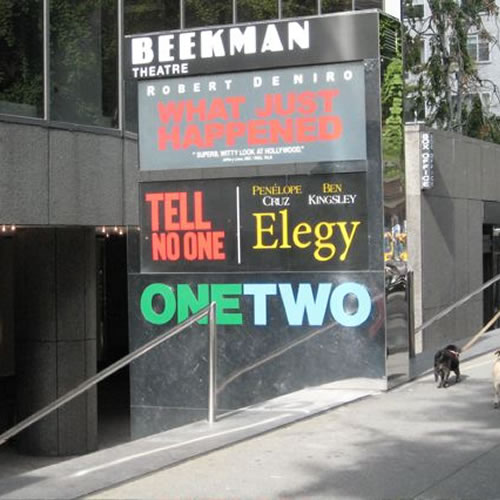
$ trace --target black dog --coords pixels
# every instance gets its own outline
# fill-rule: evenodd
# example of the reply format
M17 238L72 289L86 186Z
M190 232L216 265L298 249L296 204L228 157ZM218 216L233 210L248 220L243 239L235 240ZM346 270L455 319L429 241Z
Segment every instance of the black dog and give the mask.
M442 349L436 352L434 359L434 375L436 383L439 380L438 388L445 387L445 388L449 386L448 380L451 370L456 374L456 382L460 382L459 355L459 349L454 345L449 345Z

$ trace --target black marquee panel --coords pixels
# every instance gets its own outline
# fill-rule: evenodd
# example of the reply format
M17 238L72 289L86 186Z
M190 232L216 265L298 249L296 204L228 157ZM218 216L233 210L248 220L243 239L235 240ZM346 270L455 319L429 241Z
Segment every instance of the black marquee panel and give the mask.
M368 233L365 173L350 174L229 179L201 181L158 182L141 184L141 268L146 272L283 271L324 270L355 270L366 269L368 264Z
M219 392L218 405L221 412L231 410L307 387L349 378L364 379L382 378L385 372L384 291L383 279L370 273L320 273L232 274L192 275L145 274L129 276L131 303L140 305L131 317L131 330L136 333L131 340L130 350L136 348L185 319L187 315L214 300L217 304L218 388L225 387ZM134 438L187 422L206 418L208 399L208 327L205 320L204 325L195 325L132 364L131 369L132 390L131 401ZM251 366L256 366L226 385L226 381L235 373ZM271 352L276 354L273 359L261 363Z

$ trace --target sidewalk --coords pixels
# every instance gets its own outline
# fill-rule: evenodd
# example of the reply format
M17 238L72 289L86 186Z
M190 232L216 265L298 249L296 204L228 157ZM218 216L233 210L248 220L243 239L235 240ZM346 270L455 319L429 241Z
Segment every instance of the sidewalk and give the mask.
M386 393L377 394L274 431L117 486L84 498L95 500L260 500L264 499L339 500L491 500L500 498L500 410L493 409L491 373L494 356L490 353L461 364L462 382L447 389L437 389L432 373Z
M186 460L249 438L254 437L343 405L375 396L373 405L383 405L388 401L398 397L398 389L383 394L377 385L370 386L370 381L361 379L343 381L307 389L237 411L225 416L212 425L205 422L200 422L83 456L14 476L0 481L0 499L64 499L77 498L179 463ZM500 347L500 329L487 334L462 356L463 362ZM411 375L416 377L431 370L434 353L425 353L411 360ZM337 415L337 412L330 412L326 415Z
M500 329L495 329L483 334L471 348L461 354L460 359L464 361L468 360L485 353L500 349ZM425 351L410 359L410 378L413 379L428 373L433 368L433 358L435 353L430 351ZM460 348L466 344L471 339L466 339L455 343ZM454 343L453 340L448 343Z

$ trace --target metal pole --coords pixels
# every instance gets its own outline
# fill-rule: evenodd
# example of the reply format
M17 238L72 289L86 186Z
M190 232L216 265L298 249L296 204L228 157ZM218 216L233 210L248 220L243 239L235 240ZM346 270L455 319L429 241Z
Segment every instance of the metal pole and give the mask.
M428 320L419 326L414 329L414 334L418 333L426 328L446 315L453 310L465 303L475 295L486 289L494 283L500 280L500 274L498 274L472 292L467 295L463 297Z
M209 307L209 398L208 417L208 421L211 425L216 421L217 399L216 374L217 376L217 347L216 328L215 315L216 311L215 306L215 302L212 302Z
M43 3L43 96L44 100L43 107L44 120L50 120L50 101L51 97L50 88L51 83L50 79L50 11L49 0L44 0Z
M179 333L189 326L195 323L207 315L207 309L205 308L200 311L181 324L153 339L137 349L96 374L75 388L29 417L23 420L11 428L0 435L0 445L26 428L40 420L61 406L70 401L85 391L121 368L129 364L136 359L165 341ZM213 315L210 309L209 313Z

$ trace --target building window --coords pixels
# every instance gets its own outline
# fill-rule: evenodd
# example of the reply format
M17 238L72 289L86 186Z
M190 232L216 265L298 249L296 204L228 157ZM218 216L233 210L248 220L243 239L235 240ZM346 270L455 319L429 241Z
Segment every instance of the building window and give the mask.
M424 15L424 5L422 4L415 4L409 7L405 7L404 12L404 17L412 19L415 18L421 19Z
M488 39L478 34L474 35L469 35L467 41L467 50L470 56L474 61L479 62L490 62L490 50L489 43Z
M425 55L425 41L424 39L420 39L418 43L419 57L420 64L424 64L426 60Z
M126 35L131 35L141 33L149 33L157 31L164 31L180 29L180 2L156 0L124 0L124 30ZM125 128L132 132L137 132L137 82L133 80L126 80L124 84L125 114Z
M282 0L282 17L284 18L305 16L316 15L318 14L317 9L317 0Z
M180 2L169 2L157 0L124 0L124 29L126 35L133 34L172 30L180 28Z
M423 122L425 119L425 105L423 100L415 97L416 96L411 96L405 99L404 106L404 119L405 123L419 122Z
M354 10L378 9L382 10L383 8L383 0L354 0Z
M466 95L464 100L467 107L469 109L473 108L474 100L479 97L482 106L485 110L489 110L492 103L492 94L488 91L483 91L485 92L471 93Z
M321 5L321 10L322 14L331 13L336 12L349 11L353 10L354 6L353 5L353 0L322 0Z
M237 22L249 22L276 19L278 18L278 0L261 0L257 1L253 0L237 0L237 11L236 16Z
M118 127L118 101L117 46L118 42L117 9L115 0L102 0L98 2L76 2L68 0L51 0L50 5L50 71L51 77L50 100L50 119L54 120L93 126Z
M43 22L43 0L32 0L21 2L0 2L0 113L43 118Z
M228 24L232 23L232 0L184 0L185 10L185 26L186 28Z

